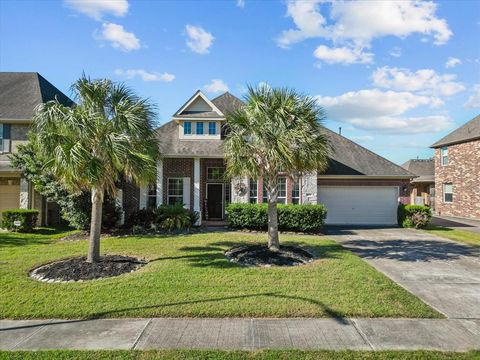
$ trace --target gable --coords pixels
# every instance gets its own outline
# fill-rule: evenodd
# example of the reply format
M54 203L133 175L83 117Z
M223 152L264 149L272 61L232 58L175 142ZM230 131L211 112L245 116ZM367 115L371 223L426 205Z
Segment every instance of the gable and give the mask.
M201 119L205 118L220 119L224 119L224 114L218 109L216 105L209 100L199 89L174 115L173 118L176 119L188 118L189 119Z

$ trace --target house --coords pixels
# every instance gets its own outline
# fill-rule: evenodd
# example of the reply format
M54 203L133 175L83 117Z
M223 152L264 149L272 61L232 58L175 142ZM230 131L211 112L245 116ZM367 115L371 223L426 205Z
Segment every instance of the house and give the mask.
M430 206L434 211L435 201L435 180L434 175L435 165L434 158L428 159L413 159L409 160L402 165L403 168L418 176L412 179L409 190L410 192L410 204L423 205Z
M21 173L11 166L8 155L16 151L18 145L27 143L27 134L31 125L35 107L40 104L57 98L62 103L68 106L74 104L69 98L39 74L35 72L0 72L0 214L4 209L17 208L34 208L40 210L39 219L40 224L55 223L59 221L59 213L57 205L49 202L34 190L31 184L21 177Z
M480 220L480 114L468 122L436 142L431 146L435 151L435 212L439 215Z
M157 181L137 190L133 186L123 190L123 204L128 217L129 208L138 206L142 208L157 206L163 204L182 204L187 208L200 212L200 221L216 221L225 219L225 207L230 202L261 203L266 201L266 194L263 187L262 179L235 179L228 181L224 179L225 165L222 145L225 134L225 117L227 113L241 106L242 102L228 92L210 101L201 91L197 91L173 116L171 120L157 130L163 159L158 163ZM366 149L348 139L329 130L324 129L333 146L328 169L324 172L305 174L296 180L280 175L280 187L278 201L287 204L310 203L325 203L328 209L327 224L370 224L389 225L396 224L397 208L399 201L407 204L410 200L408 190L409 182L415 175L401 167Z

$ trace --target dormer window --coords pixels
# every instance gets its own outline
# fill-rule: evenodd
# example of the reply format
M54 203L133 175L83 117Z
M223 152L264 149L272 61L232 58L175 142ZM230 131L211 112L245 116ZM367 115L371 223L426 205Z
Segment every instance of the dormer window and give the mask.
M183 127L184 131L184 135L191 135L192 133L192 126L191 122L184 122Z
M211 135L216 135L216 122L209 122L208 125L208 134Z
M199 135L203 135L204 133L204 123L202 122L197 122L196 125L196 134Z

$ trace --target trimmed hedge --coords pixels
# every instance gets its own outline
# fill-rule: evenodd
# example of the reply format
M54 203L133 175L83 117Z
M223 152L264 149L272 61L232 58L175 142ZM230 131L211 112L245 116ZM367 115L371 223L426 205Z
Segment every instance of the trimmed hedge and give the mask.
M409 205L399 204L397 214L398 225L405 228L425 228L431 222L432 212L430 207L422 205Z
M312 232L317 232L324 226L327 213L326 207L322 204L297 204L299 205L288 204L290 205L278 204L278 218L279 230L289 231ZM235 203L227 205L227 222L230 227L255 230L265 230L268 226L268 204L243 204Z
M127 227L135 228L136 231L142 229L146 231L152 230L157 231L169 231L167 232L189 229L197 222L199 215L197 212L185 209L180 205L171 206L163 205L153 209L142 209L134 212L127 218L125 226Z
M36 226L39 211L34 209L10 209L2 211L2 227L10 231L25 232L32 232L34 227ZM15 221L20 221L20 225L15 227Z

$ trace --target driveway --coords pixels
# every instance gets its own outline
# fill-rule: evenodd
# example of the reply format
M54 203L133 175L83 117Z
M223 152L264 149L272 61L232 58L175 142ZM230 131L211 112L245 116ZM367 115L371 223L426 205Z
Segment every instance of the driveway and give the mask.
M445 227L455 229L463 230L473 232L480 234L480 221L467 219L462 219L447 217L434 216L432 219L432 223L433 225Z
M328 236L361 257L378 270L420 298L425 302L449 318L480 319L480 249L471 247L431 235L418 230L397 228L379 229L349 229L332 227L327 230Z

